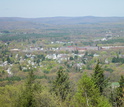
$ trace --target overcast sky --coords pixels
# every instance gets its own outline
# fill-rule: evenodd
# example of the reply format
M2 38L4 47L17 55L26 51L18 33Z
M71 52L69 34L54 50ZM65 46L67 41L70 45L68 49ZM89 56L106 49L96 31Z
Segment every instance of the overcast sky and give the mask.
M0 0L0 17L24 17L29 18L46 17L64 16L74 16L72 17L79 16L105 16L103 17L109 16L109 17L113 16L124 17L124 0Z

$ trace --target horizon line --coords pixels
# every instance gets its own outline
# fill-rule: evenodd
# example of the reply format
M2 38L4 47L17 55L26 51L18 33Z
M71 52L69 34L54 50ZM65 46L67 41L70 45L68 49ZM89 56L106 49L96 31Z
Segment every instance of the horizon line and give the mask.
M35 18L72 18L81 17L79 18L83 17L81 18L86 17L92 17L96 18L94 17L99 18L114 18L112 17L117 18L123 18L124 16L52 16L44 17L46 16L42 17L22 17L18 16L20 17L12 16L13 17L9 16L0 16L0 18L28 18L26 19L30 18L34 19Z

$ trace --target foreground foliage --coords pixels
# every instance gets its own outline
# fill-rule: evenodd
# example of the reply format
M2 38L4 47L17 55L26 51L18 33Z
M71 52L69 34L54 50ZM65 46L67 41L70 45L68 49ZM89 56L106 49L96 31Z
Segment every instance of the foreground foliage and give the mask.
M57 76L54 82L53 83L53 89L52 89L58 97L59 95L60 97L60 98L63 102L65 100L70 90L70 84L68 74L64 72L64 70L62 67L58 70L57 75Z
M79 81L78 86L78 90L76 94L75 95L74 100L72 104L73 105L75 106L73 107L111 107L111 105L106 98L101 95L100 94L100 93L93 80L85 74L84 74L80 80Z
M100 94L102 94L104 90L104 89L107 85L108 80L106 78L105 80L104 72L100 65L100 62L98 61L95 68L94 72L92 76L92 78L96 86L99 90Z
M87 75L85 72L79 80L75 87L72 87L71 83L68 76L67 72L65 72L64 68L60 67L55 78L50 86L45 86L41 85L40 81L36 81L35 74L34 76L34 71L32 68L29 72L26 80L22 80L25 82L19 85L15 86L16 85L7 85L4 87L0 87L0 105L2 105L4 107L123 107L124 95L124 78L122 75L119 82L120 86L117 88L113 89L112 94L113 92L115 96L110 98L110 99L102 94L103 91L106 87L106 80L104 77L104 72L100 66L99 65L99 61L96 65L95 70L93 75Z

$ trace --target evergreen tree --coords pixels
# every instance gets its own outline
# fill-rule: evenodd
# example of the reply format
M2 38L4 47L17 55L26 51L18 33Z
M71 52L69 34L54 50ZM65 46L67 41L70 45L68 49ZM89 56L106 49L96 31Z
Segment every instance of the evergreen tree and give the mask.
M85 74L83 74L82 78L79 80L78 85L78 89L75 95L72 99L73 99L72 101L72 105L75 107L111 107L111 105L106 98L101 95L100 94L100 93L94 82L90 77Z
M109 100L112 105L112 107L117 107L116 104L117 106L116 101L116 89L112 87L111 86L109 91L111 92L107 95L109 95L108 98L109 96Z
M36 103L35 105L34 92L36 88L35 87L34 81L35 81L33 70L30 70L29 74L25 83L25 85L24 90L23 88L21 94L19 98L19 103L16 105L19 107L35 107Z
M92 78L97 88L98 88L100 93L102 94L104 89L107 85L108 79L105 79L104 72L100 65L100 62L98 61L95 68L94 72L92 76Z
M123 107L124 105L124 76L121 76L119 83L120 85L117 89L117 94L116 101L117 107Z
M8 63L11 63L11 60L9 56L7 58Z
M69 92L70 88L70 84L68 74L64 72L64 70L61 66L57 73L57 76L54 82L53 83L53 90L57 96L61 96L60 97L63 102L66 98Z
M19 98L18 99L18 103L17 101L16 107L56 107L57 104L56 101L53 100L56 100L52 94L48 92L50 91L45 87L41 86L38 82L35 81L35 76L33 70L30 70L29 74L25 83L25 85L20 94Z

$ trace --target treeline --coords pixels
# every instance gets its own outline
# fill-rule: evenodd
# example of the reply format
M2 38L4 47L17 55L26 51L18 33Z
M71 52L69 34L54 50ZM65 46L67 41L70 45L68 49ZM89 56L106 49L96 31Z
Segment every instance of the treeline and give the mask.
M10 76L12 77L8 77L1 79L0 80L1 81L9 81L7 82L12 81L19 81L27 79L25 77L15 76ZM47 79L47 76L46 75L40 76L35 75L34 78L37 79L43 79L43 78ZM27 72L29 72L28 70ZM25 72L25 71L24 70L24 72Z
M124 58L114 57L112 59L112 63L124 63Z
M1 36L0 35L0 40L6 42L16 40L23 40L32 38L36 38L49 37L60 37L65 36L68 34L66 33L54 33L40 34L33 33L31 34L8 34Z
M100 42L103 44L111 44L120 43L124 43L124 38L119 38L115 39L112 39L105 41Z
M0 104L4 107L123 107L124 105L124 89L124 78L122 75L119 81L119 86L115 88L111 87L109 83L109 79L104 76L104 71L101 66L99 61L97 63L94 70L93 75L89 75L85 73L84 72L82 76L79 80L78 83L75 84L71 82L67 73L63 67L60 67L58 71L57 72L56 77L51 81L49 85L44 86L38 81L37 80L33 70L30 70L25 82L20 85L13 85L2 87L0 87ZM109 90L109 91L106 90L110 89Z

